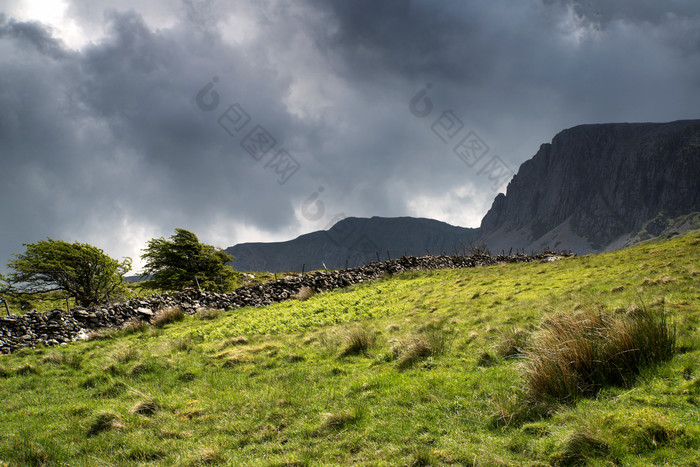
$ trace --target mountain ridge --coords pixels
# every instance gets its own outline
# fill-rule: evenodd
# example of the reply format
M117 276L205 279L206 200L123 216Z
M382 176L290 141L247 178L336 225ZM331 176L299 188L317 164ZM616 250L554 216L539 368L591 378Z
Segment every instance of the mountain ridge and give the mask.
M453 226L444 222L425 218L402 217L388 218L375 216L371 218L348 217L336 223L328 230L320 230L302 235L292 240L271 243L257 242L239 244L224 250L234 257L234 266L241 271L269 271L273 272L294 271L358 266L377 259L377 253L385 260L388 253L391 257L410 256L422 256L429 252L434 253L461 251L469 241L473 240L478 229Z
M404 217L390 218L345 218L326 231L311 232L285 242L239 244L225 250L235 257L234 266L239 270L265 270L275 272L357 266L381 257L461 252L472 244L485 244L494 252L514 250L539 251L546 249L570 250L582 254L626 247L651 235L664 233L668 235L697 224L697 215L684 224L678 219L700 210L700 120L679 120L666 123L616 123L579 125L559 132L550 143L543 143L533 157L523 163L503 193L497 195L478 228L456 227L433 219Z

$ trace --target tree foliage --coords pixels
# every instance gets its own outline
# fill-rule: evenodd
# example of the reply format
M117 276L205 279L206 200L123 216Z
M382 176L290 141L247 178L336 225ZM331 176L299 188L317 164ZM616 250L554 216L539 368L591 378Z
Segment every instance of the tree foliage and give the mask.
M233 259L220 248L200 243L195 234L186 230L177 228L169 240L162 237L149 241L142 257L145 263L143 276L150 276L150 285L155 288L174 290L190 287L195 287L216 292L226 292L236 287L238 280L239 274L225 264Z
M100 249L86 243L70 243L50 238L44 241L26 244L26 253L14 255L15 259L11 260L7 266L15 271L9 275L9 281L20 293L37 293L55 291L63 291L74 297L81 306L88 306L107 302L107 296L121 288L124 276L131 268L131 259L127 257L120 262L108 256Z

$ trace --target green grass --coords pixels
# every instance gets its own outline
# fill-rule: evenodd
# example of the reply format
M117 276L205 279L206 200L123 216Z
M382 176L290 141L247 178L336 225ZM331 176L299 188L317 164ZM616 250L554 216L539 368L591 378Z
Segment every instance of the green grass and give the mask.
M700 232L615 253L572 258L552 263L533 263L471 269L398 274L385 280L264 307L190 316L155 327L137 326L64 347L27 349L0 358L0 460L10 465L337 465L696 465L700 442L700 342ZM633 316L643 309L665 310L665 319L675 328L676 342L673 358L625 374L624 384L603 383L571 400L548 400L547 416L523 412L521 405L528 396L528 352L540 341L543 325L557 317L598 312L611 317Z

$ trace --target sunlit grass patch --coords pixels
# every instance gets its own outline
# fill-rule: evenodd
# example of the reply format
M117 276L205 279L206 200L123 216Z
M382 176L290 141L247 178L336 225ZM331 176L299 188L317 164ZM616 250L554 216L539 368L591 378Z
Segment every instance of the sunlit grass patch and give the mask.
M614 253L569 258L555 263L520 264L467 270L411 272L318 295L307 301L290 300L267 307L245 307L223 313L216 319L187 318L159 328L140 323L136 332L117 331L100 340L24 350L0 358L2 410L0 414L0 458L9 465L542 465L584 463L591 465L694 465L700 445L700 364L697 330L700 323L698 275L700 250L682 238ZM679 332L674 356L661 364L642 365L639 374L572 400L537 402L530 397L524 371L526 355L554 317L600 314L614 323L636 317L645 307L631 304L642 300L654 311L664 310ZM348 331L359 327L377 339L368 351L342 357ZM632 320L622 324L593 327L633 334ZM145 402L158 403L151 416L130 411ZM644 285L644 278L676 278ZM79 356L80 366L72 367L69 355ZM405 368L398 367L403 358L412 363Z

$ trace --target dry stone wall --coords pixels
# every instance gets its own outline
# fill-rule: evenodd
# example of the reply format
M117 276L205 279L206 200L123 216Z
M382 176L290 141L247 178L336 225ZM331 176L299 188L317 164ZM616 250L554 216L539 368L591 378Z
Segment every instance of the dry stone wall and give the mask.
M439 256L407 257L381 262L374 262L361 267L334 271L319 271L302 275L288 276L272 282L241 287L231 293L221 294L189 289L179 292L134 299L111 306L84 308L77 307L69 311L58 309L41 314L35 310L19 316L0 317L0 353L7 354L23 347L34 347L40 344L49 345L64 345L70 342L87 338L90 332L112 327L118 327L131 320L136 319L150 323L158 311L166 307L179 306L188 314L193 314L201 307L228 310L249 306L259 307L293 298L305 286L317 293L368 281L407 271L464 268L536 261L549 261L569 254L542 253L538 255L503 255Z

